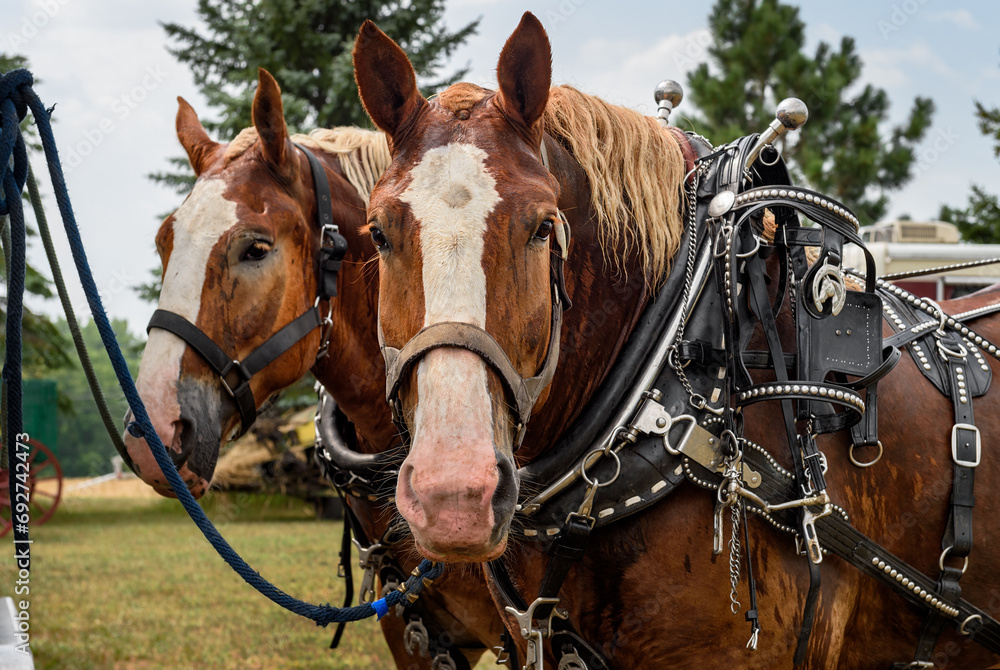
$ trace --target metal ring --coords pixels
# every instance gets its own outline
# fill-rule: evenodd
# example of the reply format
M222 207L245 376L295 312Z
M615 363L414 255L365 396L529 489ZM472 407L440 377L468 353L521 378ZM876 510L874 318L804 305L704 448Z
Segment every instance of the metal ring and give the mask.
M880 440L875 444L878 448L878 454L874 459L868 462L859 462L854 456L854 450L856 445L852 444L849 449L849 459L854 465L860 468L867 468L872 466L879 462L883 454L883 446ZM871 445L862 445L866 447Z
M942 553L939 559L939 567L941 571L944 571L944 561L950 552L954 547L947 547ZM961 575L965 576L964 575L968 567L969 561L969 557L965 555L964 559L964 563L961 571Z
M967 625L974 620L978 620L981 624L982 620L982 616L978 614L973 614L966 618L961 624L958 629L961 634L966 635L970 635L971 631L966 630Z
M614 451L605 452L604 450L599 448L592 451L587 454L581 463L580 468L581 478L590 486L595 486L599 488L608 486L616 481L621 471L621 463L618 454ZM606 455L612 456L616 462L616 470L614 476L606 482L599 482L599 480L591 480L588 476L586 470L588 460L595 454Z
M960 342L958 345L960 351L956 351L947 347L939 337L936 341L936 345L944 360L948 359L944 356L949 356L953 358L963 358L967 357L968 353L964 346Z
M772 166L776 164L781 158L781 152L775 147L770 143L769 143L762 147L757 159L765 166ZM760 155L765 147L770 147L774 150L776 154L774 160L770 162L768 162Z

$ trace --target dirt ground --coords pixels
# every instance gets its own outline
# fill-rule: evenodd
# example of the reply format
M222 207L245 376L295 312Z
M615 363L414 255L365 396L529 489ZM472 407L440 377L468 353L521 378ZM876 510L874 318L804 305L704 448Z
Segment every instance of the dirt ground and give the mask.
M149 486L133 475L124 475L120 478L109 480L91 486L81 487L80 485L89 481L89 478L66 478L63 483L62 498L147 498L154 499L162 497ZM48 482L42 481L39 485L40 490L46 491L52 485Z

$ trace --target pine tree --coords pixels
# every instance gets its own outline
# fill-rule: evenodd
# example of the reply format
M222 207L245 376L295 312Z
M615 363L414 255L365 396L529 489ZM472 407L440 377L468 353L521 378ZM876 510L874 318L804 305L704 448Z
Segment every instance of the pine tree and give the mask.
M951 222L956 224L963 239L974 243L1000 243L1000 198L986 191L984 187L972 184L967 208L961 209L942 205L939 215L940 220ZM979 101L974 101L975 111L980 131L995 142L993 150L996 157L1000 158L1000 107L988 108Z
M1000 159L1000 107L995 107L991 109L987 109L981 102L975 100L976 114L978 118L978 124L981 132L995 141L994 150L994 155Z
M357 31L365 19L372 19L407 52L425 92L429 94L465 76L468 67L448 75L439 74L445 60L478 28L479 19L451 33L443 23L444 0L367 0L363 2L339 0L198 0L197 14L207 27L206 33L174 23L164 24L165 31L179 45L169 51L181 62L191 67L195 81L219 117L203 121L207 128L227 140L251 123L251 104L259 66L269 70L281 84L285 117L291 132L343 125L369 125L368 119L359 101L350 54ZM170 160L182 172L153 174L151 178L182 193L189 190L192 180L184 158Z
M929 99L916 97L905 124L884 130L890 102L884 90L866 84L853 99L845 94L858 81L863 65L851 37L843 37L838 50L821 41L813 55L804 53L805 27L797 8L774 0L718 0L708 19L714 43L708 48L711 64L701 64L688 76L688 94L700 113L691 116L692 128L718 145L752 132L761 132L773 118L777 103L788 96L802 99L809 107L809 120L802 130L783 142L782 152L797 178L848 205L865 223L880 219L887 209L887 191L899 189L912 177L916 147L930 126L935 104Z
M989 193L981 186L972 183L968 204L964 209L952 208L947 205L942 205L939 215L940 220L955 223L963 240L975 243L1000 243L1000 203L997 196Z

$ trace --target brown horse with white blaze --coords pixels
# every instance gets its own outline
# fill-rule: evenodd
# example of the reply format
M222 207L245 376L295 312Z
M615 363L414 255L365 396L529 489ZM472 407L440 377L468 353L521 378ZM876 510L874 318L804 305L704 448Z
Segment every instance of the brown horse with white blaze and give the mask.
M290 136L285 125L278 84L262 69L253 105L253 125L228 144L211 140L190 105L179 99L177 134L199 179L182 206L163 222L155 240L163 266L163 285L158 308L182 316L235 360L242 360L288 324L316 306L320 283L319 250L321 243L316 190L309 161L295 144L308 148L320 162L330 190L330 211L348 245L338 276L336 297L319 300L319 313L330 316L324 325L309 331L248 381L257 411L311 369L356 428L362 452L381 453L399 444L384 401L384 369L376 338L377 299L371 265L372 241L362 230L368 193L389 156L382 134L355 128L340 128ZM155 428L191 492L198 498L209 489L221 444L244 429L240 410L216 373L189 343L170 330L153 327L143 356L137 386ZM480 575L450 569L422 594L421 603L443 629L469 665L498 640L502 627ZM382 539L395 518L387 502L348 495L348 502L372 542ZM142 479L163 495L173 495L145 441L125 432L128 455ZM402 636L407 621L392 614L381 619L384 632L399 668L431 668L433 659L408 652ZM419 561L411 543L404 540L389 543L402 569L409 572ZM226 383L234 388L241 380L232 375Z
M412 68L400 49L370 23L363 26L353 55L362 100L372 118L390 137L393 161L372 193L368 220L380 254L380 322L383 347L401 375L389 394L412 439L395 500L426 557L454 561L488 561L502 554L521 599L530 604L540 589L550 557L530 542L507 542L514 513L507 470L518 442L519 406L507 366L523 379L539 374L555 341L562 340L562 355L548 390L539 394L517 461L527 464L545 453L586 405L638 320L681 235L679 197L686 172L682 143L648 119L568 89L550 89L550 53L545 32L534 17L527 13L500 53L496 92L461 83L426 101L417 94ZM704 667L791 668L809 582L806 559L796 554L791 537L763 524L753 524L750 548L757 570L762 632L756 652L747 650L747 623L730 612L730 565L712 555L714 497L686 484L645 511L593 532L585 556L570 569L558 602L580 633L615 668ZM842 433L817 438L829 463L828 490L858 529L925 574L936 574L947 516L952 473L950 400L926 383L913 361L906 357L879 385L880 438L886 452L876 471L853 467ZM823 564L823 583L805 667L877 669L912 657L924 613L832 555ZM984 456L978 467L972 555L961 596L996 614L1000 585L994 516L1000 509L1000 493L995 487L1000 461ZM564 284L574 304L558 332L553 326L552 264L560 257L558 205L574 228ZM953 667L982 668L997 664L1000 658L949 628L938 645ZM782 416L755 406L746 419L746 437L762 444L788 469L787 445L774 432ZM985 446L1000 434L1000 389L976 399L976 420ZM942 305L951 314L996 302L996 292ZM977 320L975 328L995 343L1000 335L1000 319ZM656 177L628 179L629 171L644 172L646 165L662 165ZM672 202L652 217L643 209L651 199ZM507 615L508 628L525 653L518 621ZM498 346L480 347L482 329ZM781 326L792 333L787 307Z

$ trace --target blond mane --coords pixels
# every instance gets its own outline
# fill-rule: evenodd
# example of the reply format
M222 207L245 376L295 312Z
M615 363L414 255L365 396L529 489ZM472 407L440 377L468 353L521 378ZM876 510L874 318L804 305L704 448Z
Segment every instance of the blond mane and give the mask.
M352 127L338 127L330 129L315 129L307 135L299 134L292 135L291 140L308 148L337 156L345 177L366 203L369 199L372 189L383 171L387 168L391 160L386 139L383 133ZM251 127L242 130L226 149L224 160L227 165L252 147L259 139L256 129Z
M565 85L551 88L544 119L546 131L567 147L586 173L592 190L592 203L600 223L599 237L606 260L610 257L616 270L623 270L622 260L634 249L637 254L646 277L654 283L663 277L678 249L683 228L682 207L685 161L677 139L654 119L629 109L610 104Z

